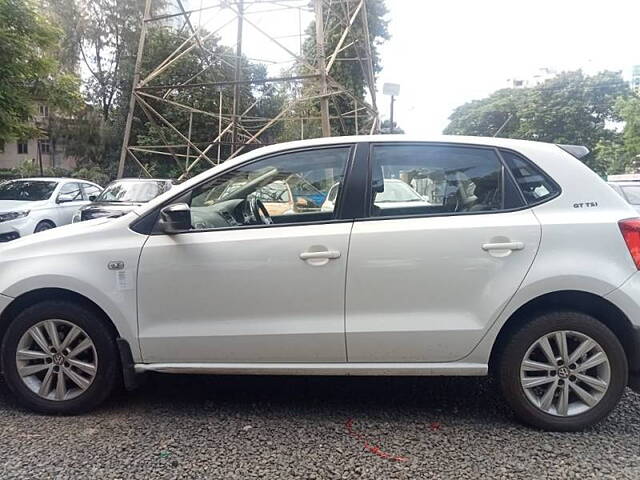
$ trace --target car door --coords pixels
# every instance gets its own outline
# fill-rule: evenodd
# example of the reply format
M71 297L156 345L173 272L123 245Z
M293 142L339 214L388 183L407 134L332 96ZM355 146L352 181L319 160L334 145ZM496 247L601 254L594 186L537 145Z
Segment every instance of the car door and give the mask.
M291 152L260 159L233 169L205 182L175 202L188 202L191 208L192 229L175 235L157 234L150 236L141 253L138 274L139 330L141 351L145 362L189 363L282 362L345 362L344 325L344 286L351 220L341 218L339 206L329 212L321 210L272 214L272 224L255 224L247 207L260 189L275 185L294 174L301 175L325 192L336 183L344 184L346 170L354 149L348 145ZM237 203L236 209L224 210Z
M75 213L79 208L88 203L84 198L82 189L79 183L75 182L67 182L61 186L56 199L56 206L57 226L60 226L70 224Z
M524 207L524 200L495 148L399 143L375 145L372 150L368 217L355 222L351 237L347 282L346 317L346 339L349 362L448 362L461 359L473 350L487 329L517 290L533 261L540 241L541 227L532 211ZM412 202L400 201L394 205L384 193L391 183L400 181L413 188L422 198Z

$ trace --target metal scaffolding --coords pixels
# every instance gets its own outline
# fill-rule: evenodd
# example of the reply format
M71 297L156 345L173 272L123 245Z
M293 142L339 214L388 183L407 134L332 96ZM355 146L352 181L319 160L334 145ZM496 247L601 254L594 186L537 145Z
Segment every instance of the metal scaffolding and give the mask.
M379 127L373 58L367 18L367 0L193 0L195 9L185 0L169 0L170 8L160 15L152 16L154 0L146 0L144 18L141 29L130 101L118 171L119 179L124 175L126 161L133 161L145 175L152 176L138 156L162 158L172 157L181 170L181 178L185 178L203 161L215 165L246 150L263 144L270 130L281 121L299 122L299 139L309 134L305 127L310 122L320 122L322 136L331 136L332 132L345 133L375 133ZM247 59L245 52L248 31L255 37L261 38L289 59L277 63L290 65L277 74L259 80L242 78L242 61ZM186 40L165 58L150 67L145 47L150 30L156 25L178 29L188 35ZM279 87L288 89L287 101L278 113L269 117L260 117L253 114L260 98L244 109L240 106L241 89L261 87L265 93ZM359 65L366 84L365 96L352 91L332 76L338 62L354 62ZM160 133L163 145L131 144L131 130L138 112ZM236 44L229 47L236 54L232 56L208 49L206 42L224 29L235 27ZM190 105L175 94L197 88L216 100L217 109L209 111ZM203 69L200 73L182 78L172 67L189 53L196 53L202 60ZM303 44L309 33L302 19L315 20L315 62L310 62L303 54ZM192 137L192 121L198 115L206 115L215 125L206 139ZM279 15L293 10L298 12L298 34L283 35ZM168 108L188 117L188 126L175 124L166 113ZM218 68L222 81L202 82L202 73ZM297 107L310 104L320 107L310 112ZM339 97L341 105L351 105L350 111L341 111L337 101ZM293 36L297 41L296 48L286 44ZM327 11L332 15L331 25L327 21ZM352 128L347 132L346 122L348 118ZM161 132L171 132L172 141ZM164 115L159 112L158 104L163 106ZM273 21L263 21L269 15Z

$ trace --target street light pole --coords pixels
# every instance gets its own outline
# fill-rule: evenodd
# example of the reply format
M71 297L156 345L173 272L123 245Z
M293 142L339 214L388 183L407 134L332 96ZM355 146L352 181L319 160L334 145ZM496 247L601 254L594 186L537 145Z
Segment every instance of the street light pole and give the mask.
M400 84L386 83L383 86L383 94L391 97L390 104L390 134L394 134L394 109L395 97L400 94Z

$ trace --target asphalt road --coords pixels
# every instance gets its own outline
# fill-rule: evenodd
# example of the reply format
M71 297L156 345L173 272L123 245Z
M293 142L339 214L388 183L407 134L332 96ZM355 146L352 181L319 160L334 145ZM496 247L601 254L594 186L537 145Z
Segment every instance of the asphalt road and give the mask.
M0 478L5 479L154 479L347 478L389 479L538 478L640 478L640 396L628 391L613 415L599 426L580 434L560 434L535 431L517 424L490 380L470 378L341 378L156 376L137 392L113 396L99 411L79 417L43 417L26 412L15 404L5 385L0 383Z

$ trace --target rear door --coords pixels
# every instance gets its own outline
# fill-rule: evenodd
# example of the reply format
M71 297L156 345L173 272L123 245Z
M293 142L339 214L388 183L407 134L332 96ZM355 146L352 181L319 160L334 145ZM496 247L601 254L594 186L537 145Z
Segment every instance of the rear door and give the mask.
M495 149L463 146L394 143L372 147L367 218L355 222L351 236L347 280L346 317L347 354L349 362L446 362L458 360L471 352L487 329L517 290L533 261L540 242L541 227L531 210L524 207L524 199ZM402 181L422 198L384 196L385 188Z

